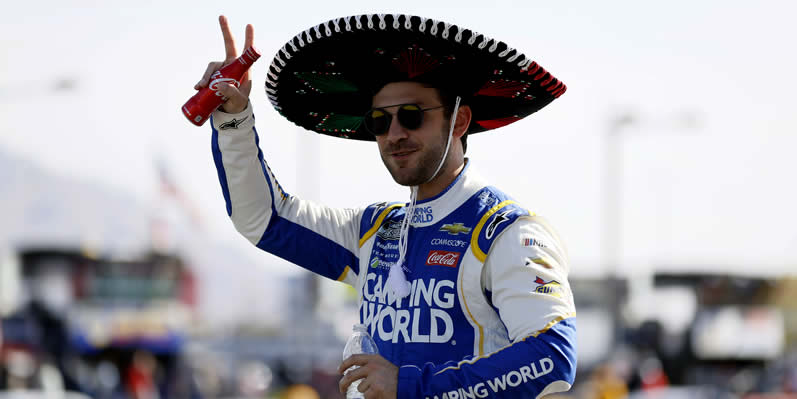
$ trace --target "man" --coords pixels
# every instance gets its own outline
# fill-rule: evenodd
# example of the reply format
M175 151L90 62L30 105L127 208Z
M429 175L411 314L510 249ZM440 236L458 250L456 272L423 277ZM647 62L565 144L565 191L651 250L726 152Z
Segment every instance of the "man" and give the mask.
M410 203L378 203L359 209L335 209L306 202L283 191L263 157L248 95L252 84L245 79L239 88L221 83L218 90L227 100L213 115L213 153L229 215L238 231L258 247L326 277L351 284L360 294L360 321L368 327L379 348L379 355L355 355L341 363L340 372L356 365L340 382L341 393L356 379L366 398L534 398L569 389L575 376L575 310L567 278L567 257L560 241L548 224L478 177L465 157L466 135L488 131L520 119L543 107L564 92L565 86L533 62L505 44L451 24L414 16L377 14L334 19L299 34L280 50L269 68L266 89L273 106L286 118L310 130L343 138L376 141L384 164L398 184L412 187ZM219 18L226 47L226 62L211 63L195 88L208 87L211 74L238 55L225 17ZM253 44L253 27L247 26L245 48Z

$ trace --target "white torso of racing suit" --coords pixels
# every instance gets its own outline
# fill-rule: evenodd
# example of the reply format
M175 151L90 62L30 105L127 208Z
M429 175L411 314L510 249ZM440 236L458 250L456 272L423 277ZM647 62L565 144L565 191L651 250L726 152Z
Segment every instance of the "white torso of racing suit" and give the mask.
M409 232L406 279L412 284L408 297L397 299L386 284L389 266L397 260L400 225L406 210L405 204L384 202L359 209L338 209L315 204L285 193L262 156L250 104L240 115L218 112L213 113L213 155L228 212L237 230L257 247L323 276L352 285L360 295L360 321L367 326L377 344L380 354L399 367L398 398L456 399L494 397L535 398L569 389L575 376L575 309L567 277L569 269L565 250L551 226L500 191L483 182L468 164L455 181L436 197L418 202Z

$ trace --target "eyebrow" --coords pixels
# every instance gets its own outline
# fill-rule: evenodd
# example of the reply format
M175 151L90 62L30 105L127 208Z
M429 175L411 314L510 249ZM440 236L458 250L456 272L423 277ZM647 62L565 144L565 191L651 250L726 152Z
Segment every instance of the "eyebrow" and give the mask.
M416 105L420 107L422 106L419 103L411 102L410 103L404 102L405 103L401 103L390 105L375 107L371 107L373 108L377 108L382 109L387 108L396 107L404 105Z

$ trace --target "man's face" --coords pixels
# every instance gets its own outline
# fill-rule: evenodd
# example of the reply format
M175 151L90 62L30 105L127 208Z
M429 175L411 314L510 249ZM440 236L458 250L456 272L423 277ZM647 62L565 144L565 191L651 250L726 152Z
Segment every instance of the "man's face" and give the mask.
M382 160L396 182L406 186L420 185L431 178L444 154L448 130L443 108L425 111L422 124L418 129L409 130L400 125L396 116L399 107L389 107L400 104L416 104L423 109L442 106L436 89L427 87L415 82L396 82L385 85L374 97L372 107L383 108L393 116L388 132L376 137Z

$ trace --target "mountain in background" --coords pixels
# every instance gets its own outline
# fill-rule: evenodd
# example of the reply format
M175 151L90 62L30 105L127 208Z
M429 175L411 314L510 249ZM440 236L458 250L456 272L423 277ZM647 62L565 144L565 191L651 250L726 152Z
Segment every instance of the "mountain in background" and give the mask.
M209 327L227 327L240 325L273 326L283 321L279 301L292 289L284 284L285 276L268 267L273 258L255 250L248 252L229 242L211 236L193 223L191 218L180 209L180 204L165 197L149 204L130 195L92 182L69 176L60 176L20 157L15 156L0 148L0 250L50 247L90 251L96 254L113 257L132 256L152 250L152 221L159 221L158 225L168 224L168 250L184 257L196 274L198 282L200 319Z
M0 242L16 247L31 245L49 245L81 248L118 253L143 250L148 243L147 206L127 195L106 188L94 183L70 177L57 176L24 159L18 158L0 149L0 238Z

